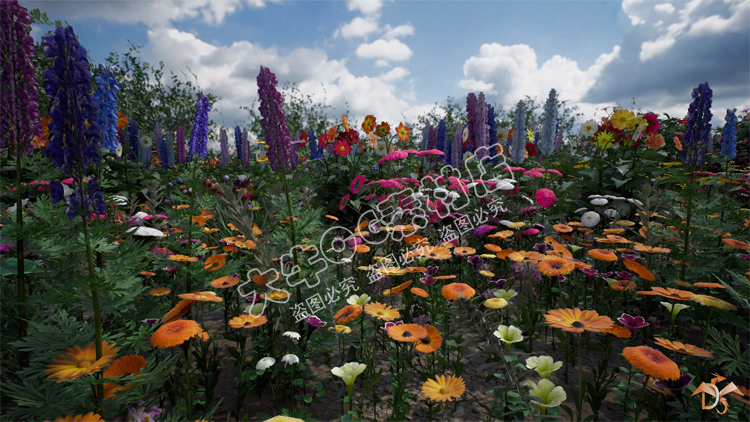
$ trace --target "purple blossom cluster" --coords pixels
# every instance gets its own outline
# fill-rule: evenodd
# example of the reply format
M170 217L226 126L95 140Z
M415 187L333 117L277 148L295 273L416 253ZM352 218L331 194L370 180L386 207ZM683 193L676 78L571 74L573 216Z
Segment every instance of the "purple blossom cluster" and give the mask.
M698 165L704 165L707 146L711 140L710 136L712 114L710 110L712 102L712 92L707 82L701 84L693 90L692 95L693 101L690 105L688 111L688 121L686 127L683 144L683 149L681 153L681 158L687 166Z
M177 155L176 156L176 162L180 164L185 163L186 159L186 151L185 136L183 127L179 126L176 131L176 135L175 146Z
M268 68L261 66L257 80L260 103L261 122L268 147L267 155L270 166L274 171L280 166L287 171L298 164L299 158L293 150L289 133L283 110L283 100L280 93L276 90L277 80L275 75Z
M208 113L211 109L211 105L208 99L209 94L207 95L200 91L198 100L196 104L196 110L193 129L190 141L188 147L188 161L193 161L193 156L197 154L201 158L205 158L208 153L207 147L209 130L208 123L209 122Z

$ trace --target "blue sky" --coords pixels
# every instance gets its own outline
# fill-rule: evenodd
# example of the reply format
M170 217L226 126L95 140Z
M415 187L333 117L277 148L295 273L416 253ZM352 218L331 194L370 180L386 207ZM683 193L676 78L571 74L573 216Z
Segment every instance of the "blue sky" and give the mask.
M295 82L303 93L332 106L339 115L348 103L351 119L360 122L367 113L396 124L400 121L416 123L416 117L452 96L462 102L469 92L484 92L489 102L511 107L526 94L542 102L551 88L555 88L561 98L579 106L586 118L601 117L603 107L615 105L630 106L634 97L636 108L675 115L685 115L692 88L707 80L714 90L714 124L720 123L727 107L742 109L750 107L750 4L747 0L495 1L445 1L337 0L325 1L245 0L69 1L63 0L19 1L22 5L48 12L50 19L64 20L72 25L95 62L103 61L111 51L126 52L130 42L143 46L142 57L153 64L163 59L167 69L180 72L189 68L197 74L201 89L220 96L213 118L222 125L233 126L247 116L239 107L251 104L258 94L255 79L262 64L276 73L280 82ZM36 39L47 29L39 27L33 32Z

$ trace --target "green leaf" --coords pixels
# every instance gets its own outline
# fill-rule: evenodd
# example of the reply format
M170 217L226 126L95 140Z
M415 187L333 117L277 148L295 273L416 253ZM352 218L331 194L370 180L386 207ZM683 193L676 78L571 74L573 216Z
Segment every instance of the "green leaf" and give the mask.
M9 275L14 275L18 273L18 269L17 258L8 258L0 263L0 275L6 276ZM42 261L34 261L24 260L24 274L44 273L46 271L44 269L37 267L37 264Z
M624 180L622 180L612 177L611 180L614 181L615 186L618 188L625 184L626 183L632 180L632 178L628 178Z

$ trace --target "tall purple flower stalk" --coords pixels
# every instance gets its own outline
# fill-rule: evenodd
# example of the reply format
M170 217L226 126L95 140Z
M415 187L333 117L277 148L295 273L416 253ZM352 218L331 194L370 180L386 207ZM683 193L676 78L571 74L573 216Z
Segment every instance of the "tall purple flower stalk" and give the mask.
M555 149L555 132L557 125L557 97L555 89L552 89L549 93L549 95L544 107L544 123L542 127L540 139L538 146L539 151L541 155L551 155Z
M27 34L27 29L30 25L31 19L27 9L19 5L17 0L8 0L0 3L0 67L2 71L0 75L0 148L11 145L18 149L19 142L23 153L31 153L33 136L42 137L41 126L39 122L37 81L34 72L33 60L35 52L35 47L32 37Z
M488 108L485 99L484 93L480 92L477 105L475 128L475 140L474 151L477 151L481 147L487 147L489 144L489 126L487 122ZM482 159L488 155L488 152L485 148L476 153L478 159Z
M185 136L183 127L179 126L176 131L176 138L175 142L176 154L176 162L180 164L185 163L186 159L186 153Z
M322 154L319 147L315 134L311 127L308 131L308 141L311 154L311 159L314 160L318 159L322 159Z
M519 101L516 107L514 118L514 131L512 143L512 148L511 159L514 164L520 164L524 161L524 157L526 141L526 134L525 125L526 111L523 101Z
M228 139L226 131L223 127L220 131L220 145L222 160L222 165L228 165L230 161L230 156L228 143Z
M697 164L703 165L705 162L706 146L711 140L710 135L712 114L710 110L712 102L712 91L706 82L694 89L692 93L693 102L690 104L688 112L688 121L686 127L681 158L688 167Z
M204 158L207 156L208 152L207 146L209 129L208 124L208 112L212 109L208 99L208 95L201 92L199 94L199 98L196 104L196 111L194 119L194 125L189 144L188 155L188 161L193 161L193 156L197 154L200 158Z
M478 110L479 101L474 93L469 93L466 102L467 122L469 131L468 142L468 150L474 152L476 148L477 128L478 128L477 121L479 119Z
M277 78L268 68L261 66L257 80L260 102L261 124L263 128L268 149L266 153L271 167L274 171L280 166L286 170L290 170L298 164L298 157L293 150L283 109L283 100L280 93L276 90Z
M450 164L454 167L458 168L458 166L463 162L462 147L463 129L462 125L457 125L455 136L452 143L451 152L451 160Z
M447 128L445 120L441 119L438 125L436 145L436 149L445 153L446 142L447 134ZM444 162L447 155L445 156L437 156L438 161Z
M242 132L239 126L236 126L234 131L235 139L235 147L237 154L237 159L242 162L245 162L242 158Z
M497 130L498 126L495 117L495 111L493 105L488 105L487 117L487 121L489 129L488 134L489 139L488 144L491 148L490 149L490 156L495 157L493 160L493 164L497 164L499 159L497 158L498 154L495 148L497 144Z
M94 100L98 106L97 118L97 122L102 129L102 147L109 149L112 153L116 152L118 144L117 135L117 123L118 119L117 108L117 101L115 95L119 90L119 86L114 77L115 68L99 63L99 71L95 79L98 85L94 95Z
M246 164L244 165L249 165L250 159L250 147L248 137L248 133L247 129L242 129L242 143L241 147L242 151L242 161Z
M158 157L161 162L162 169L166 170L170 168L169 146L166 138L164 137L162 129L158 121L155 126L155 141L157 148Z
M737 154L736 149L736 142L737 138L736 127L738 120L734 110L728 109L725 118L725 123L721 145L721 156L731 159L735 159Z
M139 134L136 120L134 118L130 118L128 125L128 142L130 150L129 157L131 160L138 161L140 160L140 145Z

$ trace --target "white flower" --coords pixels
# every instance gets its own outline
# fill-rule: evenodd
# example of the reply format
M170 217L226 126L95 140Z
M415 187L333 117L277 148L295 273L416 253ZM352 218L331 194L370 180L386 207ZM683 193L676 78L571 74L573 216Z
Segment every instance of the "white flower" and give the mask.
M62 184L63 189L64 197L67 197L73 194L74 192L72 188L71 188L66 184Z
M548 379L551 373L561 368L564 363L560 361L554 362L554 359L550 356L541 356L537 357L533 356L526 359L526 367L530 369L535 369L542 379Z
M140 224L144 218L149 216L149 214L141 211L138 212L128 219L128 221L133 221L137 223L138 224Z
M375 149L376 153L380 156L384 156L387 155L387 148L385 144L381 142L378 142L375 147Z
M371 297L370 296L366 294L361 294L363 295L354 295L350 296L347 300L347 304L354 305L365 306L363 305L370 301Z
M595 198L590 201L591 204L594 205L600 206L605 205L608 203L608 200L604 198Z
M463 161L468 161L474 156L472 152L470 151L466 151L463 155Z
M588 208L587 207L583 207L578 209L574 212L577 213L584 212L588 210Z
M597 194L593 194L588 196L588 199L597 198L601 198L602 196Z
M424 196L425 195L421 192L417 192L411 195L412 199L417 200L418 200Z
M508 344L523 341L522 330L514 326L500 325L494 333L494 335L502 341Z
M619 215L619 213L614 209L610 208L606 210L605 209L604 213L606 216L612 219L616 219Z
M151 148L153 144L151 137L145 136L140 139L140 145L143 147Z
M116 157L121 157L123 150L123 148L121 144L118 144L117 148L116 149L115 154L118 156Z
M509 130L506 128L498 128L497 131L497 138L499 142L503 142L507 141L509 133Z
M469 136L469 130L467 125L466 127L464 127L462 134L463 142L466 142Z
M7 209L8 214L11 214L16 213L17 209L17 201L13 206ZM22 202L22 207L26 207L26 206L29 201L29 199L23 199Z
M458 193L454 192L448 192L447 197L449 197L453 199L456 199L460 197L460 195Z
M340 367L335 367L330 371L336 376L341 377L347 386L352 386L357 376L361 374L366 369L367 365L355 362L351 363L347 363Z
M301 336L299 333L291 331L287 331L282 334L282 335L290 338L294 340L300 340Z
M502 181L496 185L497 187L497 189L505 191L513 190L515 188L513 184L507 181Z
M592 119L585 122L581 125L580 131L580 135L584 137L591 137L598 129L598 125L596 121Z
M111 199L113 203L119 206L126 206L128 202L128 200L126 197L118 195L112 195Z
M276 361L273 357L265 357L261 359L260 359L256 366L257 371L258 370L264 370L274 365Z
M433 190L433 193L447 194L448 192L448 190L444 188L437 188Z
M472 183L466 184L466 187L470 189L476 186L477 186L478 183L474 182L470 182Z
M643 206L643 203L636 199L631 198L627 199L628 202L636 204L638 206Z
M287 354L282 358L282 362L285 364L294 364L299 363L299 357L294 354Z
M522 195L522 198L527 200L529 203L533 205L535 202L531 199L528 197L524 195Z
M500 220L499 223L504 225L507 226L508 226L513 223L512 222L508 220Z
M130 229L125 232L128 233L133 232L133 235L137 236L152 237L165 237L164 233L157 229L152 228L148 227L138 226Z
M582 224L586 227L591 227L595 226L599 223L600 219L600 215L597 213L593 211L588 211L582 215L581 220Z

